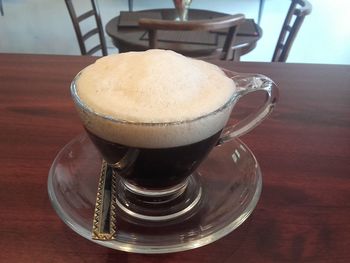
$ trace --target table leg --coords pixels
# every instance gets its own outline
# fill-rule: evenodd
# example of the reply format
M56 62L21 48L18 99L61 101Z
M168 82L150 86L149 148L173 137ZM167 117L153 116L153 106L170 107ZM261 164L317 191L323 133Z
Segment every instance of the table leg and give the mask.
M3 4L2 0L0 0L0 13L3 17L4 15Z

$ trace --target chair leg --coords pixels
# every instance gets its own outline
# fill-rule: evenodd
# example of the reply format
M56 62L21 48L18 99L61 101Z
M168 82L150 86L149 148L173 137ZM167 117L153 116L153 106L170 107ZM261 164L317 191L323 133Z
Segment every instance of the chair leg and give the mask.
M129 11L132 12L133 10L133 0L128 0Z
M258 24L259 26L261 21L263 9L264 8L265 0L260 0L259 3L258 19Z
M240 61L241 55L240 51L238 50L234 50L232 56L232 61Z

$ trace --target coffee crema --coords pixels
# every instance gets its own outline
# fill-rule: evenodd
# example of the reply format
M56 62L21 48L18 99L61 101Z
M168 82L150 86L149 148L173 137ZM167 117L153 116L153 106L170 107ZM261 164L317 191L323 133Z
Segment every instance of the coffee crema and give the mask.
M78 103L84 106L77 108L86 128L95 135L109 141L133 147L152 148L158 148L175 147L198 142L215 134L224 127L229 117L233 105L224 106L232 99L236 90L234 82L217 66L203 61L185 57L172 51L160 50L150 50L143 52L131 52L107 56L99 59L93 64L84 69L78 76L75 83L75 92L77 96Z

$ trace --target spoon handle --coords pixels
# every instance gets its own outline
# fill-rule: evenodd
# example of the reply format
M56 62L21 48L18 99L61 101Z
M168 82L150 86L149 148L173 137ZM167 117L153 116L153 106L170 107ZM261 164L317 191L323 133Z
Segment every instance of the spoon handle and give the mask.
M103 159L102 163L96 199L95 209L93 219L92 238L96 240L112 240L116 238L116 217L115 213L116 203L116 176L111 167L109 167Z

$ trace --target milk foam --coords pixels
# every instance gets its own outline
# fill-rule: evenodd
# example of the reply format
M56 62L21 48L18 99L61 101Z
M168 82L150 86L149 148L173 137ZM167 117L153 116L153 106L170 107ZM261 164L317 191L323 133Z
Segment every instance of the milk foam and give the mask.
M158 50L149 50L144 52L131 52L107 56L100 59L83 70L76 82L76 92L81 102L97 114L92 113L88 110L77 107L86 127L92 132L105 139L130 146L152 148L177 146L196 142L204 139L221 130L225 126L232 107L203 118L199 118L219 109L231 98L236 89L233 81L227 77L219 67L202 61L185 57L172 51ZM170 123L177 122L177 124L165 125L135 124L140 123Z

